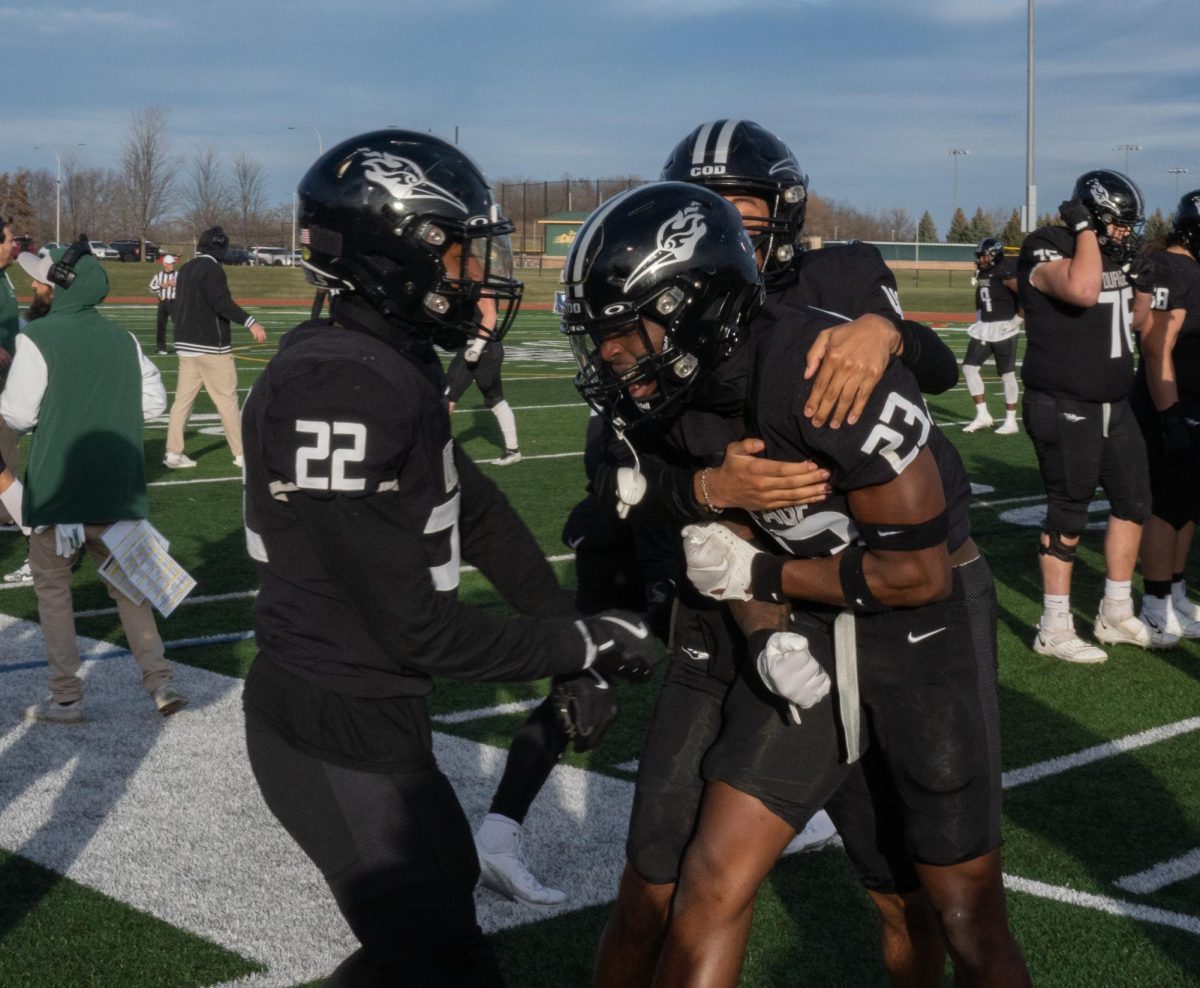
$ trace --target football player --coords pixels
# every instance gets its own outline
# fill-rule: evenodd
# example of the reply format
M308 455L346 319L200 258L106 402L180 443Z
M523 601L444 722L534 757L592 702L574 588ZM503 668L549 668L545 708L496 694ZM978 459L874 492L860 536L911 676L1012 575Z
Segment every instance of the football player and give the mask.
M1151 510L1145 445L1127 398L1134 379L1133 330L1150 297L1136 290L1127 276L1139 247L1144 203L1139 189L1128 177L1111 170L1094 170L1081 175L1059 212L1064 226L1046 226L1032 232L1024 239L1018 263L1019 298L1025 314L1027 345L1022 368L1024 423L1035 449L1047 497L1047 515L1038 544L1044 600L1032 647L1037 653L1076 663L1103 663L1108 653L1076 635L1070 604L1071 577L1079 540L1088 523L1088 505L1097 486L1103 487L1111 506L1105 539L1106 586L1092 630L1103 644L1129 644L1144 648L1170 647L1178 637L1150 627L1136 615L1130 588L1143 525Z
M457 148L428 134L389 129L346 140L319 157L298 186L304 269L311 283L338 292L333 321L306 322L289 333L253 388L244 410L246 538L262 584L254 609L258 653L247 677L244 693L248 756L268 806L324 876L361 947L329 978L330 985L500 985L502 977L475 918L473 890L480 873L467 820L433 754L427 701L433 678L516 681L594 668L604 676L646 677L656 649L645 623L628 611L578 618L530 532L497 489L452 440L442 400L444 381L434 344L455 348L481 333L500 339L514 316L522 286L512 279L509 231L482 172ZM461 603L457 594L461 559L474 563L521 616L511 619Z
M513 465L521 460L515 416L504 396L501 370L504 357L503 343L483 336L475 336L456 352L447 369L446 399L451 413L473 380L484 397L485 407L493 413L500 428L504 444L502 455L494 461L497 466Z
M817 428L806 415L809 384L796 384L812 344L832 319L826 311L799 309L752 318L762 300L750 242L737 236L736 215L718 196L686 186L668 183L629 192L583 225L569 261L569 293L580 303L567 319L582 367L584 393L626 424L704 402L712 372L727 362L740 361L751 379L746 419L774 459L821 461L832 473L833 493L814 509L751 511L759 531L795 559L756 552L717 523L685 529L689 579L697 589L719 599L805 605L802 612L742 616L769 620L751 635L750 661L736 669L720 715L720 730L703 755L704 792L684 855L654 984L736 983L758 885L795 833L853 772L867 784L829 805L849 852L887 920L921 887L929 897L961 983L1029 984L1020 953L1007 927L999 858L999 760L995 668L995 602L987 567L970 538L967 510L970 489L957 454L927 417L912 376L890 365L858 420L839 431ZM867 763L852 770L839 757L839 732L850 762L870 743ZM911 982L918 972L901 968L895 955L888 958L893 980ZM920 970L924 982L940 983L940 957ZM835 656L838 672L838 710L827 699Z
M1018 390L1016 375L1016 352L1021 319L1018 313L1016 270L1015 262L1005 257L1003 241L989 237L981 240L975 254L976 261L975 294L977 321L968 329L969 342L963 365L963 375L975 405L975 417L962 431L969 433L991 427L995 422L988 411L980 369L986 359L992 355L1003 383L1006 412L1004 423L995 430L998 434L1013 434L1018 432L1016 417Z
M1185 193L1179 202L1165 248L1153 254L1153 287L1149 317L1141 328L1141 358L1131 398L1147 446L1153 510L1145 525L1140 548L1145 591L1140 618L1153 630L1165 635L1200 638L1200 612L1187 597L1183 572L1200 507L1200 363L1200 189Z
M812 304L853 320L816 336L803 373L813 385L805 411L815 425L855 422L895 349L928 392L944 391L957 381L957 360L931 329L901 319L894 279L875 247L857 243L804 251L801 236L808 198L807 179L791 150L774 134L752 121L731 119L702 124L685 137L669 155L662 176L708 187L738 208L766 283L766 312L782 320ZM684 583L677 599L668 669L641 758L624 870L616 906L601 941L597 979L608 986L650 983L685 847L693 830L703 790L699 764L720 729L722 704L745 656L745 639L728 610L702 597ZM789 463L762 457L763 441L746 435L742 418L749 372L741 350L710 374L667 431L654 419L630 432L627 440L638 449L638 464L611 459L597 473L595 489L612 511L623 510L632 518L674 527L709 519L725 508L792 511L825 498L829 473L818 464ZM940 934L916 904L888 926L899 930L894 956L916 951L931 967L941 964ZM588 369L593 353L581 343L582 370L578 383L586 396L600 384ZM568 265L567 328L586 312L571 296L578 274ZM626 421L646 422L636 405L626 407ZM636 477L646 488L635 505L624 499L637 492ZM590 398L599 408L607 407L602 388ZM807 483L799 470L805 465L813 470Z

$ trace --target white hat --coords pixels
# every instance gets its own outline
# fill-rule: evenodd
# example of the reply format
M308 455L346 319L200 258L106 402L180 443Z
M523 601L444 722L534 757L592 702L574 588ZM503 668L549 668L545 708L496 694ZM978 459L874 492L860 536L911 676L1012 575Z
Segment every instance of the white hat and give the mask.
M162 258L162 263L167 264L172 264L176 263L176 257L171 254L165 254Z
M50 284L49 273L53 263L48 251L43 249L36 254L27 251L20 254L17 259L20 266L31 279L45 284Z

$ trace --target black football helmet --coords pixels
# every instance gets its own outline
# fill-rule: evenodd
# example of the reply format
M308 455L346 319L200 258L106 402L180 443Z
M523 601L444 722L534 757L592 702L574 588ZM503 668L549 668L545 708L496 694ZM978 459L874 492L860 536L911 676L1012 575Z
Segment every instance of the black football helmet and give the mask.
M570 338L580 370L574 382L587 403L622 429L680 406L681 398L737 347L747 323L763 302L763 286L754 250L737 210L717 193L691 184L654 183L627 191L598 207L583 224L573 244L562 276L566 288L561 329ZM602 345L607 339L640 333L642 354L632 366L615 371L601 356ZM642 317L666 329L661 348L657 353ZM652 392L631 398L630 386L653 384Z
M999 262L1004 256L1004 246L1002 241L993 237L987 237L980 240L975 255L977 267L981 268L988 268Z
M1200 189L1183 194L1172 217L1173 229L1178 238L1195 259L1200 260Z
M1132 259L1142 246L1141 229L1144 223L1144 211L1143 198L1139 188L1130 178L1114 170L1100 169L1087 172L1076 181L1071 197L1083 203L1090 213L1101 251L1120 264ZM1127 228L1129 233L1118 241L1107 234L1109 224Z
M748 120L726 119L702 124L681 141L670 154L660 176L662 180L694 183L714 190L722 195L743 194L766 199L770 212L768 219L747 228L755 247L764 249L763 274L769 281L789 268L797 250L806 212L808 178L801 170L793 153L780 139L757 123Z
M502 216L485 177L475 163L453 145L427 134L391 129L369 133L344 141L322 155L303 177L298 188L303 267L307 279L316 286L360 297L384 315L403 323L407 329L446 348L455 350L477 334L496 341L506 333L518 308L523 285L512 278L511 222Z

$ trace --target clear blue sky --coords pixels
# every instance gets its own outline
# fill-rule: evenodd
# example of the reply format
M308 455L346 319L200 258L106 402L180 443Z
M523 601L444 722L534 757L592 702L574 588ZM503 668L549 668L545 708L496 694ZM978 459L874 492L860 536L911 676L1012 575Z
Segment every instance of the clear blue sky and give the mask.
M391 125L455 135L492 178L636 175L655 177L669 148L698 122L726 115L755 118L791 144L818 193L868 210L902 205L915 217L928 208L943 233L951 212L954 146L971 152L958 163L958 200L964 208L1015 207L1024 199L1026 0L485 0L290 0L51 3L12 0L2 12L11 75L0 128L0 169L54 167L53 155L32 145L74 149L89 166L116 166L133 110L153 102L169 108L172 146L184 155L211 144L222 152L248 151L267 169L270 202L284 202L316 152L317 127L326 146L364 130ZM1195 0L1037 0L1037 176L1039 212L1054 210L1077 174L1091 167L1124 167L1118 144L1141 144L1128 162L1152 209L1176 202L1170 167L1187 167L1180 191L1200 187L1200 7Z

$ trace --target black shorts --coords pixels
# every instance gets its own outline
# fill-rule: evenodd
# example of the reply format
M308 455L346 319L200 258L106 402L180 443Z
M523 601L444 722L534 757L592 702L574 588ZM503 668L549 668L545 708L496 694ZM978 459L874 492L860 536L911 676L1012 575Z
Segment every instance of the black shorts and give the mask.
M703 771L706 781L721 781L760 800L769 809L799 832L840 786L849 771L844 755L844 741L840 734L839 691L835 673L832 630L833 611L821 613L796 612L790 629L808 638L810 650L834 681L830 694L801 715L801 724L793 723L787 702L765 688L752 658L741 664L727 699L720 734L703 761Z
M734 671L745 652L744 640L725 607L695 609L677 601L673 617L667 671L647 732L640 759L626 850L629 863L648 883L671 883L677 881L683 856L695 828L704 787L700 764L721 730L724 703Z
M406 985L499 984L491 953L476 921L473 890L480 872L470 827L447 778L436 767L418 771L387 773L364 771L326 761L289 745L266 719L247 709L246 738L250 764L269 809L320 870L372 966L382 972L404 972Z
M982 366L989 356L994 357L998 373L1002 375L1015 372L1017 348L1019 333L1006 339L993 342L987 342L970 337L963 363L970 366Z
M1167 456L1158 414L1154 407L1143 377L1140 373L1130 398L1141 429L1146 448L1153 515L1163 520L1177 530L1190 522L1200 521L1200 425L1189 427L1190 440L1188 456L1173 459ZM1184 420L1200 423L1200 403L1185 399L1180 402Z
M489 343L483 349L479 359L473 366L465 360L464 350L459 350L452 359L446 373L446 396L448 401L457 403L474 380L483 396L486 408L491 408L504 400L501 376L501 367L504 355L503 345L499 343Z
M1001 787L996 635L997 605L990 571L983 557L954 569L951 598L925 607L890 611L857 619L860 692L869 741L858 779L853 775L827 806L863 885L879 891L910 891L918 884L910 862L948 866L983 855L1000 846Z
M1043 392L1026 390L1023 401L1023 418L1036 452L1049 506L1047 527L1076 535L1085 528L1087 507L1098 485L1104 489L1110 503L1112 517L1142 523L1150 514L1150 492L1146 451L1141 431L1128 401L1103 404L1056 397ZM1063 519L1073 520L1074 527L1063 525Z

